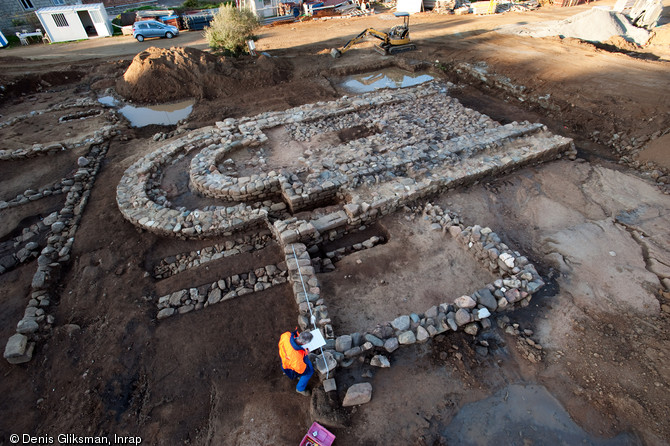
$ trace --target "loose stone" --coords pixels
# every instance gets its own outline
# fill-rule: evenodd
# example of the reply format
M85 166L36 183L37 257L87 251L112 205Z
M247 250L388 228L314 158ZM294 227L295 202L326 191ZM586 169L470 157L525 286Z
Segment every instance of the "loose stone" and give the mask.
M390 363L387 357L383 355L375 355L371 360L370 364L373 366L383 368L388 368L390 367Z
M367 403L371 400L372 392L372 385L369 383L360 383L352 386L348 389L343 401L342 406L347 407L359 405Z

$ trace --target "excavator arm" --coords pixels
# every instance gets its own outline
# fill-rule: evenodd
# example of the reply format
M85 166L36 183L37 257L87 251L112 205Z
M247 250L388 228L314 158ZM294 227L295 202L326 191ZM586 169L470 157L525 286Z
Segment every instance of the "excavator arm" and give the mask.
M389 37L387 33L379 31L373 28L368 28L355 37L350 40L340 49L332 49L330 54L334 57L338 57L350 49L354 45L365 39L368 35L379 39L388 44Z
M337 58L350 49L354 45L369 36L375 37L383 42L375 46L375 50L385 55L392 54L396 54L401 52L415 49L415 45L411 43L409 35L409 13L397 12L393 15L403 18L403 24L395 26L388 32L379 31L373 28L368 28L350 40L340 49L333 48L330 53L332 57Z

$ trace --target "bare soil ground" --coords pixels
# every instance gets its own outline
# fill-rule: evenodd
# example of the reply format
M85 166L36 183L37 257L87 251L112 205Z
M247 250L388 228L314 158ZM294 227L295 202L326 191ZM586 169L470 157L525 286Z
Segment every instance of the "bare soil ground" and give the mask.
M338 262L336 272L322 274L319 278L323 292L330 296L329 305L338 310L333 313L333 328L339 333L350 333L374 328L377 323L391 321L400 315L426 311L437 303L451 303L458 297L473 292L496 279L489 271L482 268L472 256L463 250L456 240L445 237L441 231L430 231L429 224L419 218L400 215L393 215L381 220L379 225L383 227L388 243L350 255ZM384 306L370 305L370 302L386 302Z
M337 373L339 399L350 383L370 381L374 389L371 403L341 412L331 430L341 445L406 444L668 444L670 433L670 294L661 287L658 261L670 254L670 199L651 179L653 173L617 163L622 155L637 160L633 147L650 142L647 159L667 167L669 152L662 142L670 127L670 71L666 24L657 30L658 41L634 54L611 52L580 41L555 38L534 39L491 32L501 25L565 18L591 6L571 8L542 8L536 12L479 17L420 14L412 17L412 36L419 50L392 58L381 58L367 41L335 61L327 53L367 27L390 28L397 20L388 14L345 20L315 21L263 28L256 47L281 59L282 78L270 84L237 82L234 93L200 97L185 128L196 128L229 117L239 117L339 97L329 78L397 65L407 68L423 62L437 78L459 84L452 93L466 105L503 122L526 120L543 122L553 131L575 139L581 161L559 161L531 167L435 198L441 206L458 211L466 222L490 226L508 243L527 254L549 284L529 307L507 316L530 334L517 335L496 326L477 337L450 334L394 353L389 370L358 363ZM140 435L146 444L298 444L315 416L324 418L317 403L298 395L280 372L275 348L280 333L295 326L297 311L289 286L273 288L166 321L156 322L154 305L143 297L210 283L216 279L276 261L281 254L275 245L231 263L223 259L159 282L147 274L159 259L206 246L200 242L175 242L138 231L119 214L114 193L125 168L163 143L152 140L154 133L172 128L123 128L121 136L113 139L77 232L72 259L60 282L53 335L37 346L32 362L17 367L0 360L0 444L9 444L10 433L55 436L59 433ZM425 311L430 305L478 288L486 277L466 274L469 267L451 245L436 246L434 234L404 218L412 215L401 212L380 223L389 236L387 243L343 260L335 271L321 276L332 314L343 331L366 329L365 322L387 320L404 311ZM117 84L135 55L151 46L183 45L203 50L206 46L199 33L185 33L173 41L136 42L123 38L5 50L0 55L2 63L0 109L2 120L81 97L96 97ZM0 164L0 199L7 201L23 191L73 174L78 151ZM0 130L0 139L14 145L51 142L83 137L102 123L94 118L71 124L60 124L35 118ZM8 339L24 312L36 266L34 260L0 276L0 340ZM25 225L59 208L63 195L0 211L2 242L20 233ZM190 203L184 178L174 171L165 179ZM230 70L256 72L257 58L236 60ZM273 149L273 163L282 164L292 161ZM474 75L462 63L475 67L484 77ZM361 289L372 298L355 300Z

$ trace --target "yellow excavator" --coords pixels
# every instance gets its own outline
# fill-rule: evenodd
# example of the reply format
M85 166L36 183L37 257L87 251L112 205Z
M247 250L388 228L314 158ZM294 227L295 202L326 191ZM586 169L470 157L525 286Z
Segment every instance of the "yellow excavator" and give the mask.
M411 43L409 33L409 14L405 12L397 12L393 14L397 17L403 17L403 24L392 27L388 33L377 30L373 28L368 28L352 39L339 49L333 48L330 53L332 57L337 58L350 49L354 45L364 39L369 35L382 40L382 43L375 45L375 50L383 55L396 54L401 52L415 50L416 46Z

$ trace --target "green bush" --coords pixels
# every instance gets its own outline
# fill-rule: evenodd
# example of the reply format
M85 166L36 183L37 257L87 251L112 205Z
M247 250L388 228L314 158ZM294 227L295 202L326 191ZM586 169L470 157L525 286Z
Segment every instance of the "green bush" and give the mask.
M127 13L132 12L147 10L160 10L165 8L159 8L158 6L146 5L144 6L137 7L135 8L131 8L123 11Z
M221 7L208 28L205 29L205 36L210 47L216 51L223 51L235 55L248 51L246 44L246 40L252 38L254 30L260 26L260 22L254 13L248 9L239 9L232 5L228 4Z
M215 1L213 2L205 0L186 0L183 4L177 7L171 8L176 10L195 9L212 9L219 8L221 4L234 4L234 1L230 0L227 0L223 2L219 1Z
M20 39L15 35L9 35L11 36L6 36L6 38L8 42L8 47L19 47L20 45Z

